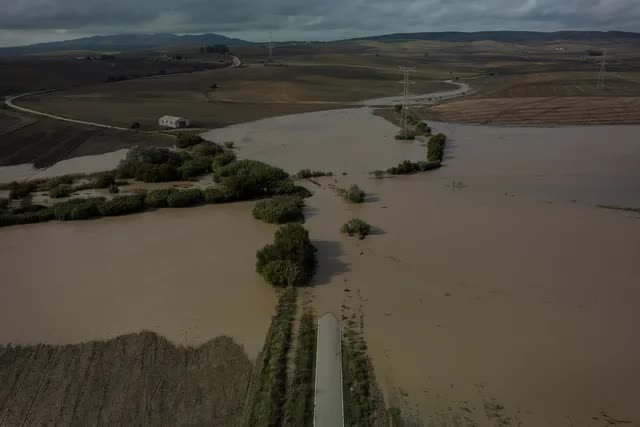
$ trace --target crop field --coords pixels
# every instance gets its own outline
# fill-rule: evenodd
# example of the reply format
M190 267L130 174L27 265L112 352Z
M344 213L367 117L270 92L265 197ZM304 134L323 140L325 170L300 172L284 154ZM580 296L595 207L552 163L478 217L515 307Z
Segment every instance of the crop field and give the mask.
M252 370L252 365L242 348L227 337L216 338L198 347L178 347L150 331L122 336L109 340L70 345L0 346L0 425L203 425L224 426L233 425L241 413L247 386Z

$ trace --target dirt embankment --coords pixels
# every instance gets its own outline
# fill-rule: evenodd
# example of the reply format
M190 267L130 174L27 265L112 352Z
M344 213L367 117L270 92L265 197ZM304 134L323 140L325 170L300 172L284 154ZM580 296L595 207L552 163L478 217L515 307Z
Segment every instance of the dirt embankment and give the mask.
M252 365L242 348L227 337L218 337L198 347L178 347L150 331L118 337L110 340L84 343L72 345L0 346L0 425L203 425L226 426L233 425L242 408L247 385L252 371Z

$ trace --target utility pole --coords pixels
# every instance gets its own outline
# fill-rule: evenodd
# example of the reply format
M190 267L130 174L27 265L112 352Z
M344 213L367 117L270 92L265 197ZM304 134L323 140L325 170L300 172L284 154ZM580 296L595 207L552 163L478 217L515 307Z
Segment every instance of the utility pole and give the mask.
M270 32L269 49L269 53L268 62L272 62L273 60L273 45L272 32Z
M605 50L604 49L602 57L600 70L598 78L597 88L600 89L604 89L605 87L606 60L607 52L606 50Z
M401 119L403 126L403 138L407 140L408 130L409 101L409 85L416 83L410 80L410 73L415 71L415 67L407 67L401 66L400 69L403 73L403 79L401 83L403 84L403 99L401 113Z

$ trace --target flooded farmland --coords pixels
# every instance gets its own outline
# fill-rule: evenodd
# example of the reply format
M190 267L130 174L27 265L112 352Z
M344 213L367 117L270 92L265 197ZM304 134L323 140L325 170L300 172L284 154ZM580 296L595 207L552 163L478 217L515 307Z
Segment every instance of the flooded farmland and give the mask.
M305 168L333 171L338 176L318 179L308 203L306 228L318 250L319 267L313 291L316 313L354 311L361 314L377 378L389 403L428 425L606 425L612 420L640 423L637 386L640 382L640 344L636 338L640 297L640 215L597 208L598 204L640 207L640 127L506 128L432 123L434 128L449 135L443 169L422 174L381 180L372 179L368 172L426 156L426 148L419 142L393 141L397 128L363 108L279 117L208 132L207 137L216 141L235 140L240 157L262 160L293 172ZM254 359L262 343L275 302L274 292L254 273L255 250L270 240L274 228L251 219L249 203L165 211L78 223L53 223L0 229L2 269L5 280L0 301L0 341L77 342L150 328L176 342L198 343L223 333L234 337ZM374 225L376 231L363 242L340 235L340 225L355 215ZM329 186L345 187L356 182L369 195L363 205L348 205Z
M425 148L418 143L393 142L393 127L376 116L362 123L356 120L369 114L366 109L307 114L236 126L209 134L213 138L235 138L240 144L239 154L273 163L293 172L302 167L348 172L347 176L321 179L309 203L307 227L319 250L320 267L316 277L315 302L317 313L355 311L363 315L365 331L376 372L389 404L430 425L604 425L611 420L640 420L637 385L640 381L640 345L634 337L638 316L640 268L636 261L640 251L640 218L637 214L602 210L597 203L640 207L640 127L506 128L431 123L435 129L450 135L443 169L425 174L381 180L370 179L367 171L425 157ZM362 242L339 235L340 225L355 215L375 226L375 233ZM329 185L345 186L358 183L370 196L364 205L349 205L339 199Z

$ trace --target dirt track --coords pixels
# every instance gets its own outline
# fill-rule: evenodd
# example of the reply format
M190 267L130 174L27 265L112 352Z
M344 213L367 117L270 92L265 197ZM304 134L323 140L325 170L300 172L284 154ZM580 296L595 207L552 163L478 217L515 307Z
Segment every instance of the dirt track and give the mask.
M120 336L112 340L60 346L44 345L20 347L0 346L0 425L206 425L231 426L241 410L252 366L242 348L227 337L218 337L196 348L177 347L165 339L151 332Z

